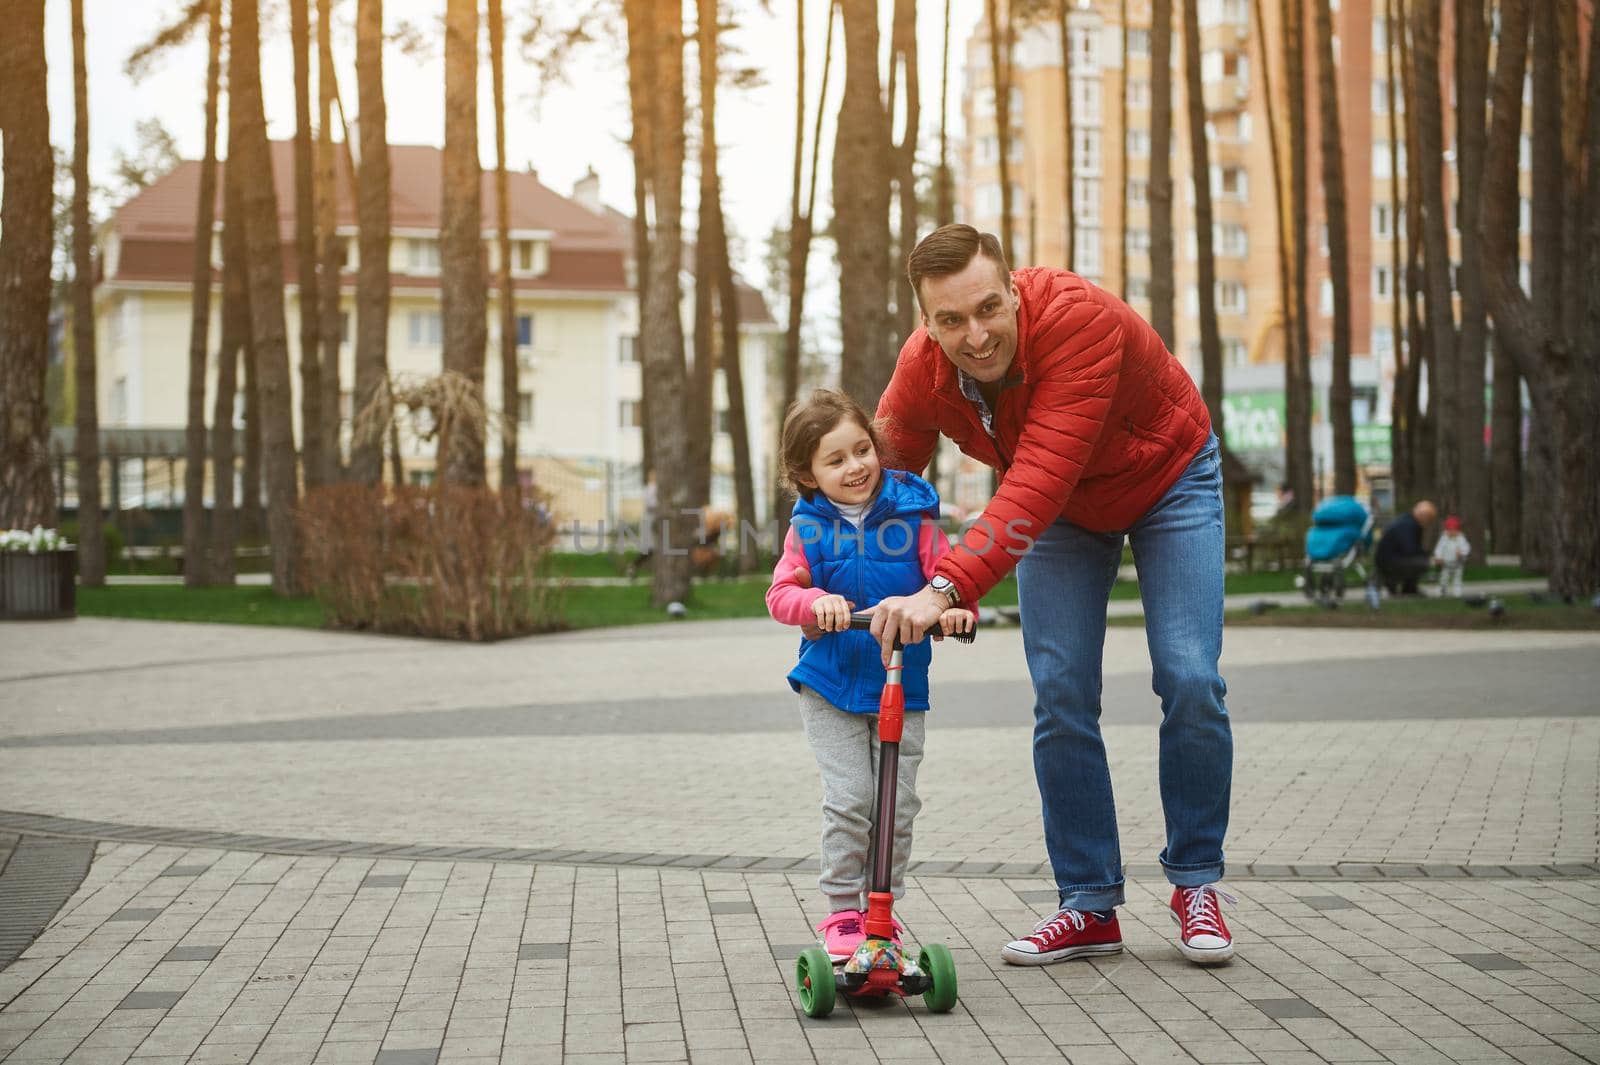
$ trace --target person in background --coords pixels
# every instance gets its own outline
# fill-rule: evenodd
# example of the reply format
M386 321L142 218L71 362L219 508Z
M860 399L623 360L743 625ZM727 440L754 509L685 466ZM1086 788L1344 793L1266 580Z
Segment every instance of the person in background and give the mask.
M1436 544L1431 559L1440 569L1440 595L1459 598L1462 594L1462 582L1465 565L1471 553L1471 546L1462 532L1462 523L1457 515L1449 515L1444 522L1444 530Z
M1410 510L1394 519L1385 529L1377 544L1374 560L1380 581L1391 594L1419 595L1418 581L1431 567L1432 559L1424 544L1425 535L1437 518L1437 507L1430 500L1419 500Z

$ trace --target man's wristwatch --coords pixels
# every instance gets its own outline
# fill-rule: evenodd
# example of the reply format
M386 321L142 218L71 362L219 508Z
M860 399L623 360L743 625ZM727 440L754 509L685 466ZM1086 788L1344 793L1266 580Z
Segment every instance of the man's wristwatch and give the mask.
M961 601L959 593L953 582L947 577L940 575L936 575L928 582L928 587L946 597L951 607L958 606Z

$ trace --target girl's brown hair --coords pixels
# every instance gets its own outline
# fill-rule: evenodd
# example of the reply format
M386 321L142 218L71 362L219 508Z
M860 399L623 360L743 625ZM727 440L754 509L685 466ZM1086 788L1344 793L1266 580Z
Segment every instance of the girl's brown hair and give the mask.
M812 461L821 440L841 422L847 419L855 422L867 433L882 460L882 445L871 420L862 407L843 392L827 389L817 389L808 398L796 401L787 412L782 429L781 458L785 482L796 493L809 502L817 490L803 482L802 478L809 477Z

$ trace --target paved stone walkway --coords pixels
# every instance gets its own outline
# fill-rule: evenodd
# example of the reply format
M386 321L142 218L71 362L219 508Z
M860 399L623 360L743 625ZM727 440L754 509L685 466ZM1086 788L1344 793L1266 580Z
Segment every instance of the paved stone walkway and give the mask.
M1230 629L1224 663L1239 748L1229 858L1239 959L1220 970L1191 967L1174 951L1155 854L1161 841L1148 658L1137 628L1108 635L1104 717L1131 876L1122 956L1033 970L1001 966L997 946L1054 908L1028 752L1031 712L1017 629L984 630L976 646L939 649L913 879L901 913L913 941L950 944L961 979L961 1004L942 1017L914 1004L845 1004L827 1021L805 1019L792 995L792 962L816 917L817 780L780 675L793 638L766 622L723 622L586 633L476 647L344 634L90 620L6 627L0 661L0 884L46 882L34 857L93 846L93 862L43 932L0 976L0 1060L22 1062L826 1062L848 1060L975 1062L1577 1062L1600 1056L1600 635Z

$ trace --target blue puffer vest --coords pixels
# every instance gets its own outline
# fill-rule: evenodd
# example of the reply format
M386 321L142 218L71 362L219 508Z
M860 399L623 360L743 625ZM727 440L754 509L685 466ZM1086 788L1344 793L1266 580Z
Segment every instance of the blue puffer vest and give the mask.
M860 531L820 491L795 503L790 523L809 563L813 586L846 597L859 612L887 597L913 594L926 583L918 551L922 515L938 512L938 495L930 483L910 472L885 470L878 496L864 515ZM867 631L844 631L801 642L798 665L787 675L792 688L808 685L842 711L876 714L886 677L878 644ZM931 641L927 639L904 649L902 678L906 711L928 710L928 671L931 660Z

